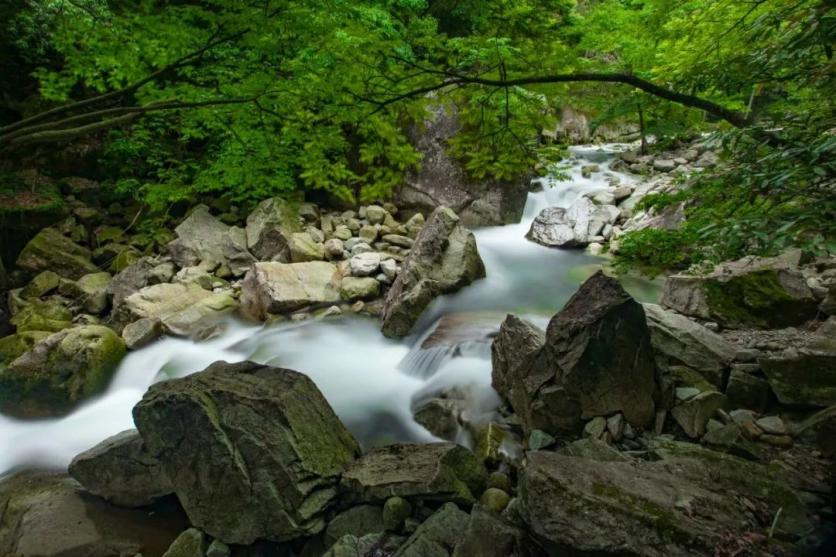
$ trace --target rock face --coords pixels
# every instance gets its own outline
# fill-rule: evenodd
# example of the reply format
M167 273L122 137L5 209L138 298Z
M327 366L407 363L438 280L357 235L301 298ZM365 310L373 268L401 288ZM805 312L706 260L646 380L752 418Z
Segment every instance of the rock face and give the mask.
M113 372L125 353L125 344L110 328L96 325L87 325L64 330L51 335L33 346L30 350L19 357L0 373L0 410L11 415L30 418L62 415L70 410L81 401L104 390L109 382Z
M256 319L264 319L270 314L279 314L296 310L306 306L332 304L340 300L341 277L336 266L331 263L317 261L291 264L272 262L264 262L255 264L246 275L242 284L241 300L243 313L248 317Z
M271 198L262 202L250 214L247 219L246 228L247 245L250 251L260 260L270 260L284 262L290 262L290 245L291 235L300 230L298 214L288 203L279 198Z
M249 544L258 539L282 541L315 534L324 528L323 512L336 494L339 474L359 453L358 446L310 379L294 371L245 362L237 364L217 362L201 373L153 385L134 409L135 422L150 454L159 460L191 522L205 532L227 543Z
M555 435L579 432L583 420L599 416L607 416L620 412L635 427L647 427L655 414L656 370L645 315L641 305L631 298L615 280L598 272L586 281L561 311L552 318L544 335L533 326L513 317L506 318L492 347L494 388L509 401L527 431L539 429Z
M0 555L16 555L30 557L102 557L141 554L148 557L160 557L187 524L186 518L176 505L155 508L154 512L120 508L85 493L77 482L64 474L23 473L0 480Z
M61 276L75 280L87 274L99 271L91 260L92 254L88 249L79 245L63 235L54 228L45 228L38 233L24 248L18 257L16 266L35 274L44 271L52 271Z
M463 503L473 503L482 491L486 481L486 472L484 466L467 448L451 443L433 443L429 444L398 444L382 447L368 452L350 466L342 476L341 487L348 499L359 502L382 502L391 496L428 500L456 501Z
M522 176L517 179L506 181L469 179L463 166L447 154L447 142L459 131L460 125L456 108L437 105L432 108L432 117L419 128L414 129L411 134L412 143L422 155L420 170L408 175L404 183L395 194L394 202L403 212L428 214L440 206L449 207L459 215L466 226L486 226L517 223L521 217L527 197L530 176Z
M407 335L422 312L437 296L453 292L485 276L485 267L479 255L474 235L463 226L456 214L450 208L440 207L434 211L419 234L409 255L405 261L386 298L383 316L382 333L388 337L401 337Z
M800 252L790 252L779 257L766 259L749 257L719 265L709 274L702 276L681 274L667 277L661 304L686 315L715 321L726 327L733 328L753 327L758 328L777 328L798 325L814 318L817 312L817 302L804 277L798 269Z
M792 539L805 533L813 525L799 494L791 488L786 474L771 474L764 466L688 444L672 442L654 451L655 461L598 461L545 452L528 452L528 463L520 482L521 513L533 535L541 541L549 554L561 554L570 549L578 554L646 556L658 557L671 556L713 555L731 532L732 540L745 532L768 528L774 516L781 508L781 520L775 522L775 538Z
M162 469L160 463L145 450L144 443L136 430L127 430L105 440L94 447L75 457L69 467L70 474L90 492L120 506L135 507L149 505L157 499L173 492L171 485Z
M256 259L247 251L247 234L242 228L228 226L210 214L209 208L204 205L199 205L192 212L175 230L177 238L168 245L172 257L179 267L189 267L201 264L211 268L226 263L236 276L242 275Z

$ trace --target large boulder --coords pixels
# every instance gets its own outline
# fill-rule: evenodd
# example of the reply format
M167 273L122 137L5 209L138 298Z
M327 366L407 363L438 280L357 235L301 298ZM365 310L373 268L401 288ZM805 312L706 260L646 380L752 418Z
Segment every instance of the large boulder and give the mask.
M136 430L127 430L109 438L74 458L69 467L69 473L90 492L120 506L135 507L149 505L157 499L173 492L171 485L162 468L161 464L148 453L141 438Z
M148 318L160 321L167 332L176 335L188 335L198 330L212 325L237 309L237 302L229 290L216 292L205 290L195 283L162 283L143 288L127 297L121 306L116 320L127 323Z
M247 273L242 283L241 300L243 315L253 319L263 319L272 314L279 314L296 310L310 306L330 305L340 300L341 278L336 265L327 262L314 261L299 263L260 262L254 265Z
M56 228L45 228L38 233L24 248L17 258L17 267L35 274L45 271L52 271L63 277L75 280L87 274L98 272L97 268L91 260L92 254L90 250L74 242L62 234Z
M317 534L325 527L324 513L336 495L340 473L359 453L358 446L309 377L293 371L246 362L235 364L217 362L201 373L153 385L134 409L134 420L150 454L160 462L192 524L226 543L249 544L258 539L281 541Z
M108 286L107 293L111 300L114 311L120 307L126 298L143 288L152 284L152 272L156 264L152 258L148 257L143 257L116 274L110 282Z
M620 413L635 427L643 428L649 425L655 413L656 370L646 318L642 306L630 297L616 280L599 272L585 282L561 311L552 318L544 335L533 326L510 316L503 324L492 348L493 360L493 385L509 402L527 431L538 429L554 434L573 434L579 431L583 420Z
M284 262L289 262L291 256L290 245L292 234L300 230L299 217L298 212L287 202L279 198L271 198L263 201L247 216L246 229L247 245L250 251L260 260L268 260Z
M0 373L0 411L16 416L30 418L64 415L85 399L101 392L107 387L113 373L126 351L124 343L114 331L106 327L95 325L86 325L54 333L36 344L27 352L16 359Z
M521 513L532 534L541 541L549 554L617 555L656 557L710 555L729 542L754 532L761 534L764 541L772 526L776 540L794 541L814 527L812 512L805 507L805 495L798 492L799 482L789 473L685 443L669 443L654 451L650 460L601 461L546 452L529 452L520 482Z
M160 557L188 523L178 505L159 505L150 512L146 509L129 509L117 507L99 498L87 494L77 482L64 474L33 473L26 472L0 480L0 555L28 557L102 557L142 555L146 557Z
M478 497L486 483L486 471L483 465L470 450L452 443L432 443L428 444L395 444L371 450L351 465L342 476L341 487L348 500L360 502L383 502L391 496L424 500L455 501L471 505Z
M84 312L94 315L102 314L107 308L108 302L108 289L112 278L110 274L106 272L88 274L83 276L76 281L63 281L58 289L61 293L75 300L81 305Z
M550 207L542 210L540 214L534 220L526 237L531 240L547 247L568 248L584 247L590 243L594 237L598 236L606 225L614 223L620 214L620 210L614 206L608 205L598 206L587 197L581 196L566 209L555 207Z
M651 334L651 341L659 363L664 366L677 365L684 365L699 372L702 376L717 388L723 388L725 372L738 354L738 349L718 334L706 328L692 320L679 314L669 311L656 304L644 304L644 309Z
M816 317L817 301L798 267L801 256L800 252L794 251L775 258L763 258L749 257L718 265L712 272L705 275L676 274L667 278L661 304L683 314L716 322L728 328L777 328L798 325Z
M209 208L204 205L198 205L182 223L175 228L177 239L168 244L168 248L176 264L182 268L200 265L210 268L223 264L228 266L236 276L243 275L255 259L247 249L247 235L244 229L228 226L210 214Z
M432 214L419 234L409 255L402 265L402 269L387 294L383 314L382 333L388 337L401 337L407 335L425 308L438 296L454 292L485 276L485 267L479 255L474 234L464 227L456 214L448 207L439 207Z
M760 358L759 362L776 397L783 404L804 406L823 407L836 404L836 339L821 337L805 346L789 347L781 352L767 354Z
M422 156L420 168L407 176L403 184L395 193L394 201L402 213L430 213L440 206L449 207L459 215L466 226L487 226L517 223L521 219L527 196L530 176L521 176L508 180L476 180L469 178L463 165L447 154L448 141L461 129L456 107L437 104L431 108L431 117L420 126L413 129L410 135L413 144Z

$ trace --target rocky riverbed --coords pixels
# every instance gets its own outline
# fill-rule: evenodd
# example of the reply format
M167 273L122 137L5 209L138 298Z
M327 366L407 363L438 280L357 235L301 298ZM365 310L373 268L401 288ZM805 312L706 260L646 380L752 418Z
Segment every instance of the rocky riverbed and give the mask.
M600 272L591 274L558 312L446 313L403 358L414 373L432 376L445 361L472 363L490 357L493 404L475 412L473 393L451 384L415 391L408 409L433 442L367 443L305 370L272 362L215 362L203 371L154 383L133 408L134 426L76 456L67 473L17 470L0 480L0 554L32 557L41 555L222 556L231 555L377 556L638 555L823 555L834 532L833 481L836 429L835 260L787 252L778 258L727 262L706 273L668 276L659 304L638 302L617 280ZM467 294L491 282L488 250L481 257L477 238L448 207L403 216L397 206L385 203L342 212L270 198L247 216L206 206L193 207L162 245L144 252L101 222L92 227L84 210L57 226L44 229L24 248L10 277L9 307L15 334L0 339L0 412L23 420L65 416L105 390L126 352L133 355L160 336L194 338L196 351L224 334L231 314L270 324L315 322L358 314L377 319L383 335L401 337L423 331L420 321L438 313L438 298L477 283L449 299L447 310L467 308ZM557 247L556 238L573 238L565 247L614 242L621 230L658 217L629 209L645 193L671 187L668 171L712 163L710 151L631 161L633 154L576 162L579 176L606 178L554 209L532 206L531 239ZM619 170L656 171L645 180Z

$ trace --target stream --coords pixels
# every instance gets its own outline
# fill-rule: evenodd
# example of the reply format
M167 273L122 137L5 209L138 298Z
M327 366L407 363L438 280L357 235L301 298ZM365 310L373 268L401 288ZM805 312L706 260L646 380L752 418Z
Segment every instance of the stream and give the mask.
M24 467L65 468L74 456L114 434L133 427L131 409L153 382L193 374L217 360L235 361L250 360L302 371L313 379L345 424L365 447L398 441L429 441L435 438L412 419L412 402L454 386L467 393L468 412L474 421L489 420L500 402L491 387L490 338L507 313L519 314L543 326L601 261L581 251L566 251L546 248L524 239L531 222L544 207L570 205L578 196L591 191L609 189L608 177L617 176L622 185L636 183L636 177L607 170L615 154L627 145L572 146L567 181L545 178L543 190L529 195L520 224L485 228L474 231L488 277L453 295L439 298L426 310L411 337L396 342L381 336L377 320L357 317L262 326L230 321L222 336L203 342L168 337L130 354L122 361L107 392L61 419L18 421L0 415L0 475ZM640 301L652 298L652 285L624 284ZM580 167L595 162L602 170L584 178ZM434 331L439 322L447 324L444 330Z

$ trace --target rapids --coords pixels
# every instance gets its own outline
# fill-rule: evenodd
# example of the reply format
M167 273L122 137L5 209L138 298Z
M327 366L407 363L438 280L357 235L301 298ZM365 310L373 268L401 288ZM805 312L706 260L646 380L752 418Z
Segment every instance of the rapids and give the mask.
M573 147L564 172L570 177L565 182L546 177L543 190L529 195L522 220L519 224L475 230L478 247L486 266L488 277L453 295L437 299L423 315L412 337L399 341L388 340L379 333L377 321L355 317L285 324L265 327L230 321L221 336L204 342L168 337L130 354L122 361L107 392L61 419L18 421L0 415L0 475L21 467L65 468L73 457L111 435L133 427L131 409L152 382L193 374L216 360L239 361L247 359L298 370L311 377L358 440L366 446L396 441L429 441L434 437L412 419L411 401L453 386L468 391L469 415L476 421L489 419L500 401L490 386L490 338L507 312L517 313L542 324L559 309L600 260L579 251L564 251L542 247L524 238L531 222L544 207L570 205L578 196L591 191L608 189L607 177L615 174L623 185L636 182L635 177L607 170L614 154L627 146L617 145ZM477 336L423 347L441 317L456 314L461 321L479 321ZM588 178L581 176L582 165L598 163L602 170ZM640 299L648 296L634 292Z

